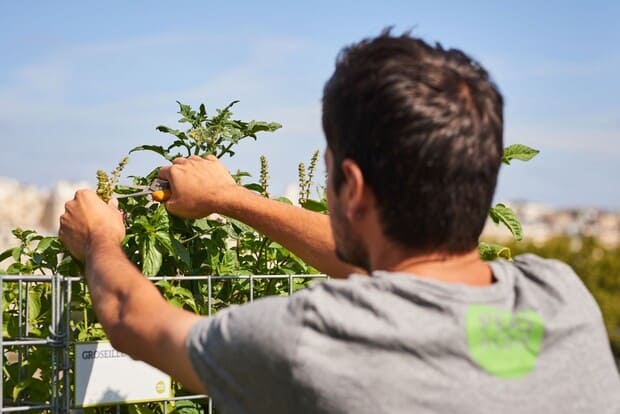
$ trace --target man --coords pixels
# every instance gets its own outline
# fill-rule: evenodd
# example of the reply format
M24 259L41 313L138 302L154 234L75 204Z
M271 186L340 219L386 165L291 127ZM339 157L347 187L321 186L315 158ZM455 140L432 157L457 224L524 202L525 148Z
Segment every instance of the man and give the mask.
M564 412L611 413L620 411L620 384L598 307L575 274L564 264L531 256L485 264L475 250L492 200L502 153L502 98L483 68L460 51L431 46L408 35L396 36L386 33L343 49L337 60L335 72L323 90L323 127L327 141L326 156L329 217L263 198L235 184L225 167L215 158L182 157L160 171L160 177L171 182L172 198L165 204L170 213L195 219L216 212L242 220L283 244L323 272L348 279L323 282L287 298L274 297L219 312L215 317L204 318L168 305L155 288L127 259L119 246L125 231L117 208L103 203L91 192L78 192L61 219L60 237L73 254L86 264L86 276L97 315L115 348L159 368L192 389L209 393L224 412L307 413L521 413Z

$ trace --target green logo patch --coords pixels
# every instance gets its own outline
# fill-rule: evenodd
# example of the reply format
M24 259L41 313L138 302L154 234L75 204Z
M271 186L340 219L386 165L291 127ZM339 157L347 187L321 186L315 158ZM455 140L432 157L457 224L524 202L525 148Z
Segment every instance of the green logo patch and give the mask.
M468 346L472 357L476 363L488 373L501 378L512 379L523 377L528 374L534 369L541 347L544 332L543 321L539 314L532 310L513 313L494 307L479 305L471 305L467 310L466 325Z

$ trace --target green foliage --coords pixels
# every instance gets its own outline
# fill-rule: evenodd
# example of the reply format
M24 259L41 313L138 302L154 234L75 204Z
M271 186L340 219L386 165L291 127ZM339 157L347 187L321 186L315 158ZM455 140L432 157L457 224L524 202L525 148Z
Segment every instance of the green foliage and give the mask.
M578 239L565 237L555 237L541 244L528 241L517 243L513 242L508 245L515 255L526 253L533 253L543 257L556 259L566 263L573 268L580 277L599 305L602 311L613 352L620 366L620 303L618 299L620 295L620 246L610 247L604 246L594 238L586 237Z
M484 242L479 242L478 249L480 256L483 260L490 261L494 260L498 258L502 258L508 260L512 259L511 251L508 247L497 244Z
M70 256L68 252L57 237L39 235L33 230L24 230L17 228L11 232L18 239L19 243L17 246L6 250L0 254L0 262L10 258L12 262L4 272L11 275L24 274L49 274L77 275L82 274L82 265Z
M198 220L188 220L170 216L163 205L154 202L146 196L119 199L119 207L124 213L126 224L126 236L122 244L127 255L147 276L164 275L280 275L317 273L288 250L240 222L220 216L213 216ZM235 101L209 118L204 105L200 105L198 112L180 102L180 123L189 124L189 128L183 131L160 125L157 130L173 135L173 142L167 147L144 145L129 151L153 151L169 161L179 156L234 155L234 146L245 138L256 138L259 132L273 131L281 127L277 123L233 120L231 109ZM195 281L161 280L156 283L162 294L173 305L201 314L211 314L231 304L247 302L250 298L250 283L252 283L252 297L287 294L289 290L305 287L310 280L296 278L291 287L286 279L254 279L224 278L209 291L207 283ZM26 282L25 284L3 283L3 338L47 338L51 324L51 291L49 283ZM44 237L31 230L14 229L13 233L20 245L0 253L0 261L11 260L6 273L14 275L48 274L83 275L83 266L72 258L57 237ZM4 375L3 392L17 404L21 401L49 402L51 397L50 380L50 355L48 347L7 348L3 358ZM94 314L86 285L76 282L72 287L70 337L78 341L104 340L105 335ZM128 159L124 158L110 175L100 170L97 174L99 196L106 201L116 193L134 193L134 186L147 185L157 174L157 168L141 177L134 177L131 185L118 185L120 174ZM244 185L268 198L268 167L266 159L262 156L260 182ZM168 412L189 413L202 412L198 403L184 400L168 404ZM138 413L162 412L164 402L131 406L125 410ZM250 174L239 172L234 176L239 183ZM179 385L175 385L176 396L188 394ZM87 412L104 412L106 409L88 409ZM206 298L211 294L210 309Z
M176 139L166 148L160 146L148 145L139 146L131 150L130 153L141 150L153 151L161 155L171 162L176 157L194 155L203 156L209 154L215 155L219 158L227 154L231 156L235 155L232 147L243 139L249 137L256 139L259 132L274 131L282 127L276 122L253 121L247 122L231 119L232 115L231 108L240 101L233 101L223 109L216 110L216 115L210 118L207 115L205 105L201 104L198 111L193 110L190 106L178 102L180 109L178 113L182 116L178 123L185 123L190 125L189 129L182 131L165 126L159 126L155 129L161 132L172 134ZM176 149L182 149L185 153L179 153Z
M504 225L510 232L516 241L522 240L523 234L521 223L512 209L501 203L499 203L489 209L489 216L494 223ZM509 165L511 160L529 161L539 153L539 151L522 144L516 144L508 146L504 150L502 160L503 163ZM512 255L509 247L493 243L480 242L478 246L480 257L484 260L488 261L500 258L511 260Z

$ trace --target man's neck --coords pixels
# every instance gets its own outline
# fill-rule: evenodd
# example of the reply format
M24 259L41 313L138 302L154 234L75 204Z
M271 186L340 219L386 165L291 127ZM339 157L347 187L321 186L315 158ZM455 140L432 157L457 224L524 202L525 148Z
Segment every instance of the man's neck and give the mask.
M399 254L393 249L391 257L383 256L382 263L373 263L372 268L376 270L384 270L395 272L408 273L420 277L432 279L448 283L458 283L475 286L485 286L491 284L493 279L490 266L485 262L480 259L477 248L467 253L458 255L449 255L440 253L436 253L421 255L415 255Z

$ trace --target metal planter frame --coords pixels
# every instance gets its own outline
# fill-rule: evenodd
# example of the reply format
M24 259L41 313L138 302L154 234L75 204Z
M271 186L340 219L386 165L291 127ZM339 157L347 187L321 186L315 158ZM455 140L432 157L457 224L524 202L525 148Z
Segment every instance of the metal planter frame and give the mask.
M0 413L23 412L78 413L83 410L75 408L71 391L72 371L71 350L77 341L71 337L71 321L72 285L76 283L85 283L84 278L58 275L0 275L0 304L4 311L3 290L6 284L18 283L18 303L16 304L18 316L19 336L0 338L0 354L3 358L2 381L4 389L4 374L7 348L16 349L13 354L19 364L27 357L32 347L48 347L51 352L50 366L51 378L51 401L21 401L14 403L3 395L4 390L0 388ZM159 280L196 281L207 284L207 308L209 317L213 306L213 289L214 283L230 280L249 280L249 302L255 300L255 282L262 280L278 280L288 283L288 295L293 294L296 280L324 280L329 277L322 275L238 275L236 276L173 276L149 277L154 282ZM51 323L49 327L49 335L45 338L36 338L29 336L28 315L28 292L32 284L51 284ZM186 400L204 400L205 413L214 413L213 401L206 394L175 397L165 401ZM120 413L124 405L114 405L110 411ZM0 324L3 323L3 312L0 312ZM164 413L167 413L167 404L164 404ZM5 405L7 401L11 405Z

